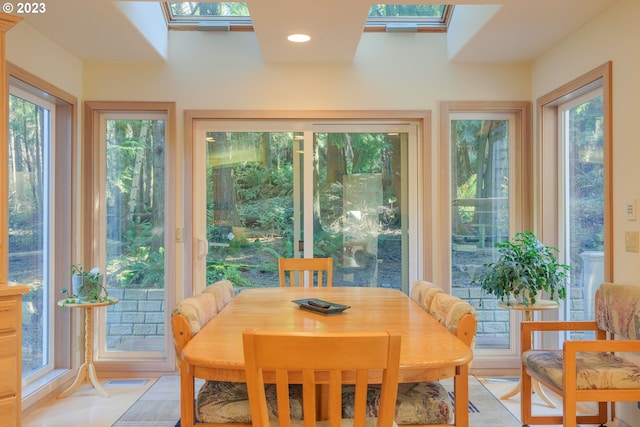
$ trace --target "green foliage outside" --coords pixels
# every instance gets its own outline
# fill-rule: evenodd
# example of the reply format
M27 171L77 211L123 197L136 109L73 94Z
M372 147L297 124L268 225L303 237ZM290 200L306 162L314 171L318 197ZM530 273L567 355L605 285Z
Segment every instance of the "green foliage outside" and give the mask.
M249 17L249 11L246 2L169 2L169 6L172 14L175 16L206 16L219 17L223 16L236 17Z
M373 4L370 9L369 13L369 17L428 17L441 18L445 9L445 5L436 5L416 4L412 5L394 4Z
M207 238L212 244L208 257L207 282L224 278L231 280L237 286L250 286L265 285L258 272L273 275L277 270L278 257L291 257L298 242L293 241L294 156L301 154L294 148L296 133L235 132L231 133L214 132L209 135L208 153L211 159L207 172ZM385 200L396 201L392 169L393 147L386 134L352 133L316 133L314 137L314 256L334 256L341 253L344 241L343 231L344 223L342 179L344 175L381 173L385 178L383 186ZM379 206L380 215L386 225L395 224L397 212L385 206Z
M164 156L165 144L165 123L161 120L107 120L106 170L107 242L107 282L109 287L153 289L164 287L164 209L165 185L164 180L165 160Z
M488 241L485 247L491 248L494 244L509 236L508 207L502 207L496 200L509 197L508 169L500 166L499 161L508 166L507 147L499 148L507 136L506 121L470 120L454 120L452 124L452 182L457 200L452 207L453 243L474 243L482 237ZM568 214L569 248L565 248L565 254L571 258L566 262L571 266L570 280L577 286L581 277L582 263L581 254L588 251L602 251L604 246L604 172L603 161L602 96L574 107L570 112L570 128L564 132L572 143L566 155L566 173L572 186L565 198L567 204L565 208ZM487 257L495 259L496 254L479 251L475 253L456 251L454 245L452 278L454 286L467 286L470 282L469 265L480 265L487 262ZM485 233L479 238L480 230ZM501 148L505 154L500 156Z

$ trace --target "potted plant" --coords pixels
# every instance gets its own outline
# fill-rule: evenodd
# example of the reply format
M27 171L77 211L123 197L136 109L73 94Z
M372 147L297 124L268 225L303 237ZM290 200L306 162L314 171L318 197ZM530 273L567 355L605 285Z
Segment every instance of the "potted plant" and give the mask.
M494 244L498 249L499 256L496 262L484 264L480 270L473 276L472 283L479 284L484 292L494 295L507 304L522 303L527 306L535 304L538 294L543 291L548 294L548 298L556 302L566 298L565 278L569 269L568 265L559 263L556 256L558 249L541 243L531 231L525 231L516 234L512 241L507 240Z
M84 270L83 265L75 264L71 266L72 284L72 289L71 293L66 287L61 292L67 294L69 299L73 299L83 302L92 302L105 301L107 298L107 291L103 284L103 275L100 274L100 270L96 267L88 271Z

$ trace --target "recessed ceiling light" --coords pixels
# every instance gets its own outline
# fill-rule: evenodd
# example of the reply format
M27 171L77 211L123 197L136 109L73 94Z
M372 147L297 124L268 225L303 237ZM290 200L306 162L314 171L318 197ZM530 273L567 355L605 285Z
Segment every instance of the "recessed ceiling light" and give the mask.
M287 37L288 41L299 43L306 42L310 40L310 36L306 34L292 34Z

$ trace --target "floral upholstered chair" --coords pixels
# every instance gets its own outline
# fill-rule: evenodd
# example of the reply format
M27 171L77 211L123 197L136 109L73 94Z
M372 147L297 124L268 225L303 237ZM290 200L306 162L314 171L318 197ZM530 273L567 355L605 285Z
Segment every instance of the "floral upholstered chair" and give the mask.
M414 426L443 425L449 424L454 418L454 412L451 397L443 385L438 381L427 381L429 382L399 383L396 405L396 414L395 421L399 426L408 425ZM477 321L476 311L471 304L457 297L444 293L438 286L426 281L417 281L412 288L410 298L417 302L426 312L437 320L454 335L458 336L464 343L473 348ZM367 396L369 416L376 416L376 402L379 396L379 392L376 387L371 387ZM343 416L347 418L352 416L353 406L348 396L343 396ZM345 388L346 395L351 392L350 388Z
M574 427L578 424L603 424L608 421L607 402L628 401L640 401L640 367L630 359L614 353L631 353L640 354L640 286L603 283L596 293L595 304L596 321L541 322L522 322L522 421L524 425L535 424L562 424L566 427ZM563 416L531 416L531 385L532 377L563 397ZM533 331L595 331L595 340L565 341L562 350L533 349L532 344ZM576 415L576 404L581 401L599 402L597 415ZM613 340L614 336L624 339Z
M454 335L455 335L467 345L473 349L475 345L475 335L477 324L477 314L475 308L469 303L458 297L444 293L436 293L432 300L428 312Z
M180 363L181 385L181 426L188 427L199 424L212 425L220 425L237 424L251 426L251 420L247 389L245 383L218 381L208 380L199 390L195 399L195 414L194 410L194 378L186 369L180 357L182 350L187 343L232 300L235 294L231 281L223 280L210 285L197 295L185 299L176 306L172 313L172 327L177 358ZM275 415L275 390L268 389L267 396L273 396L269 401L271 409ZM301 417L301 409L293 406L291 410L293 416ZM295 389L293 392L292 402L297 403L301 399L295 399Z

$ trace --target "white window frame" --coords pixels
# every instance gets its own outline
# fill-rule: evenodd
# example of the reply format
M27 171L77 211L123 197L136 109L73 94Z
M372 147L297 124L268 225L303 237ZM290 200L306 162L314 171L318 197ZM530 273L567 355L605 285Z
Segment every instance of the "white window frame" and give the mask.
M175 104L159 102L132 102L88 101L85 107L87 119L85 130L92 143L84 158L92 163L83 165L90 189L85 205L91 212L90 226L85 228L92 231L85 237L85 264L99 267L104 270L106 262L106 237L101 230L105 230L106 222L106 210L101 208L106 189L105 175L106 161L104 153L106 152L104 126L105 120L122 119L138 120L151 118L162 119L166 122L165 139L165 221L164 226L165 240L164 347L162 352L147 351L143 352L129 351L124 352L106 351L106 310L99 310L95 313L94 330L94 363L98 371L119 372L132 371L175 372L175 354L171 329L171 307L175 306L176 296L180 290L175 287L182 282L177 275L180 270L184 259L180 255L182 242L180 222L182 213L182 204L178 203L182 182L178 171L180 170L175 135Z
M392 114L383 118L384 112L350 112L351 119L344 119L339 112L333 118L329 111L320 118L300 117L269 117L269 112L258 114L254 117L225 117L227 112L187 112L185 120L185 129L190 129L184 139L189 146L191 164L187 165L185 170L191 170L192 176L189 180L192 184L191 193L187 196L193 208L192 228L184 235L193 242L190 246L194 249L190 271L193 276L185 281L194 284L193 289L184 291L193 295L203 288L206 275L206 254L207 248L205 219L203 215L205 199L203 186L198 187L196 183L205 181L205 172L202 167L197 167L198 160L206 159L205 146L197 141L205 141L205 130L221 129L231 132L243 132L255 129L266 132L310 132L305 135L305 141L312 141L311 135L315 132L337 131L342 130L353 132L357 129L375 132L384 129L388 131L395 130L408 133L415 138L415 143L409 145L408 166L408 181L409 219L409 249L408 288L418 277L423 277L425 266L423 262L424 257L424 221L418 220L425 217L422 210L429 195L425 195L422 178L414 180L410 177L421 177L425 153L424 119L429 118L429 114L420 114L419 120L417 112L411 112L406 119L399 119ZM306 206L304 212L313 212L312 206ZM305 241L305 252L311 250ZM380 118L366 117L370 115L381 115ZM198 116L191 124L191 115ZM310 169L306 167L305 172L310 173ZM304 182L312 182L309 178ZM253 116L252 112L247 113Z
M56 288L54 283L55 271L54 253L53 243L56 239L55 212L53 205L56 199L55 194L55 164L52 157L52 148L54 143L55 127L55 105L46 99L33 93L10 84L9 94L15 96L49 111L49 126L47 139L44 143L43 151L44 155L43 163L45 172L44 181L44 195L45 199L43 204L45 221L43 225L44 242L43 249L45 253L43 257L44 262L43 269L43 286L46 286L46 298L43 306L44 314L43 319L45 328L43 328L43 339L48 341L46 345L47 351L46 357L48 361L40 369L25 377L23 371L23 386L33 383L52 372L55 368L55 325L54 314L56 298Z
M440 226L444 230L438 243L438 249L433 252L441 256L433 264L442 266L432 278L426 277L440 285L445 291L450 293L452 289L451 269L452 265L451 252L451 197L450 193L451 183L451 119L485 119L489 117L504 118L509 116L510 126L509 174L510 178L509 199L509 225L511 234L530 228L532 219L530 215L530 182L527 177L527 162L531 160L531 134L530 121L531 107L529 101L467 101L461 102L454 101L450 102L442 102L440 112L441 117L440 130L441 137L439 174L440 180L440 206L436 207ZM510 328L509 349L475 349L474 354L474 368L485 370L514 370L520 367L519 332L518 319L515 310L509 310Z

